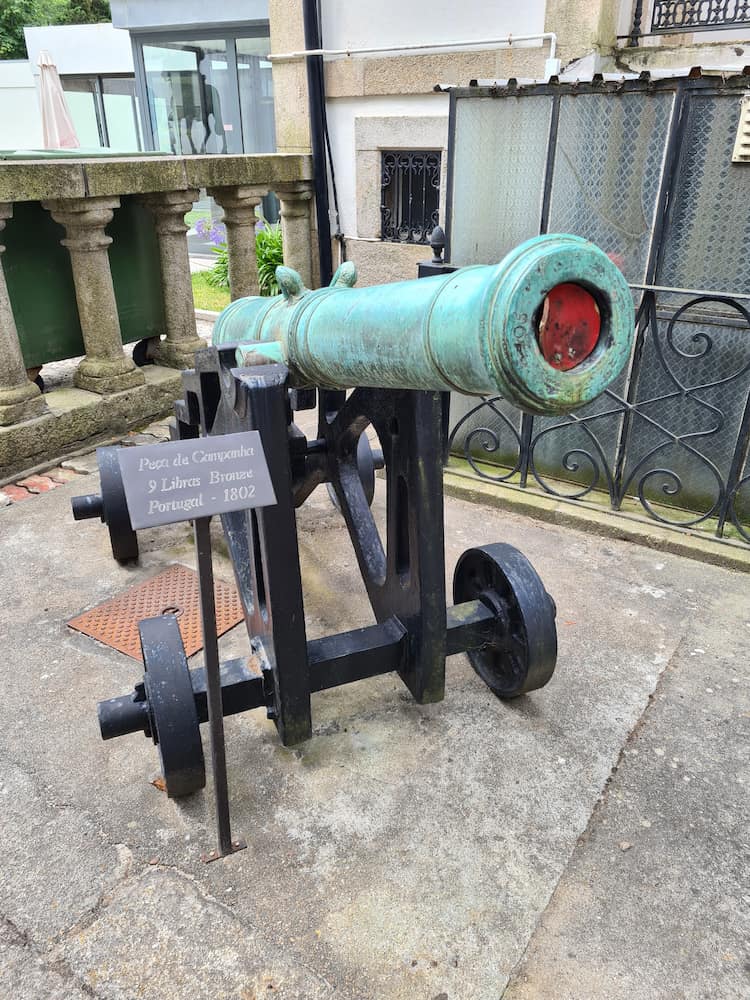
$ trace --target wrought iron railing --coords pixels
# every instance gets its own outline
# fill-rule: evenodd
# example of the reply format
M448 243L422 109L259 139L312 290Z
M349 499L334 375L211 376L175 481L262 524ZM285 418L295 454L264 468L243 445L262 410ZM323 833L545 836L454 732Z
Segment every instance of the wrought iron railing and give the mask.
M725 29L743 25L750 26L750 0L653 0L651 12L650 34L662 34ZM633 16L633 26L630 37L630 45L637 45L642 32L641 27L643 16L643 0L636 0Z
M681 527L710 524L718 538L732 525L740 539L750 542L750 296L734 296L637 286L633 291L640 296L636 319L637 334L631 365L616 389L609 389L594 405L559 419L523 416L497 396L487 397L460 416L450 434L451 451L465 459L477 477L499 483L514 481L521 487L534 486L555 497L576 500L607 497L611 508L618 511L628 499L658 522ZM458 397L454 405L468 402Z
M750 2L746 0L654 0L651 24L652 33L708 30L726 28L742 24L750 24Z

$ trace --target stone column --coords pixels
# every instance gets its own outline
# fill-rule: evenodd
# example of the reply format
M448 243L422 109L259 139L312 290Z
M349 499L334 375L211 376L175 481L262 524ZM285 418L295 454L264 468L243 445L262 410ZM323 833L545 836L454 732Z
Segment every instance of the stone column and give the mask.
M213 197L223 210L227 234L230 291L232 301L242 297L259 295L259 289L257 269L255 224L257 220L255 210L268 191L268 187L238 186L208 188L208 194Z
M114 209L121 205L117 196L44 201L43 205L66 231L66 238L61 241L70 254L79 317L86 353L75 374L75 384L80 388L102 394L117 392L145 384L144 374L124 352L107 247L112 243L104 228L112 221Z
M281 222L285 265L297 271L307 287L312 287L312 238L310 214L313 191L311 182L301 182L292 184L279 184L274 187L281 204Z
M6 284L2 262L0 258L0 426L6 426L36 417L46 411L46 404L37 386L28 379ZM12 205L8 203L0 203L0 233L5 226L5 222L12 216ZM0 243L0 255L6 249Z
M143 202L153 214L158 237L166 328L166 339L154 345L151 355L155 361L166 366L182 369L194 367L194 354L207 345L197 334L187 241L187 226L184 220L185 214L191 210L198 193L196 189L154 193L143 196Z

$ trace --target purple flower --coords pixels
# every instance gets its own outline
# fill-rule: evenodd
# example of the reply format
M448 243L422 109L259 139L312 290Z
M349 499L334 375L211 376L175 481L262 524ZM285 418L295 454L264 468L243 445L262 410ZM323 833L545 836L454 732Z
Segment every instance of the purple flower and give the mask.
M212 219L200 218L194 227L198 236L211 243L215 246L219 246L226 242L226 227L222 222Z
M226 242L226 227L221 221L213 223L209 232L209 239L216 247Z

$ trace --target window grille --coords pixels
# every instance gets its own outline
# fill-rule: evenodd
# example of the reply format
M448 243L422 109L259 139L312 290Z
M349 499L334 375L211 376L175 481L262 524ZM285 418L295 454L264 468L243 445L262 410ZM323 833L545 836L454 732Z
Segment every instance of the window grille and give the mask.
M381 161L381 201L382 239L386 241L421 244L427 244L432 231L438 223L441 158L441 151L383 151Z

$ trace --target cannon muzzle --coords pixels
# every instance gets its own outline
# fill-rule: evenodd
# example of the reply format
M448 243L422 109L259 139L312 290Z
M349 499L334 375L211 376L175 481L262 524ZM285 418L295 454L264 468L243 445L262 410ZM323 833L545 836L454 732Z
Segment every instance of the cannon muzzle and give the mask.
M214 328L214 344L238 343L238 365L276 361L289 365L292 384L340 388L357 386L440 391L453 390L470 395L499 394L525 411L542 414L566 413L596 398L616 379L630 354L634 324L633 298L622 274L603 252L585 239L569 235L546 235L523 243L496 265L479 265L424 279L353 289L356 273L351 262L340 266L329 289L307 290L296 273L287 267L276 269L282 294L274 298L252 297L236 300L221 313Z

